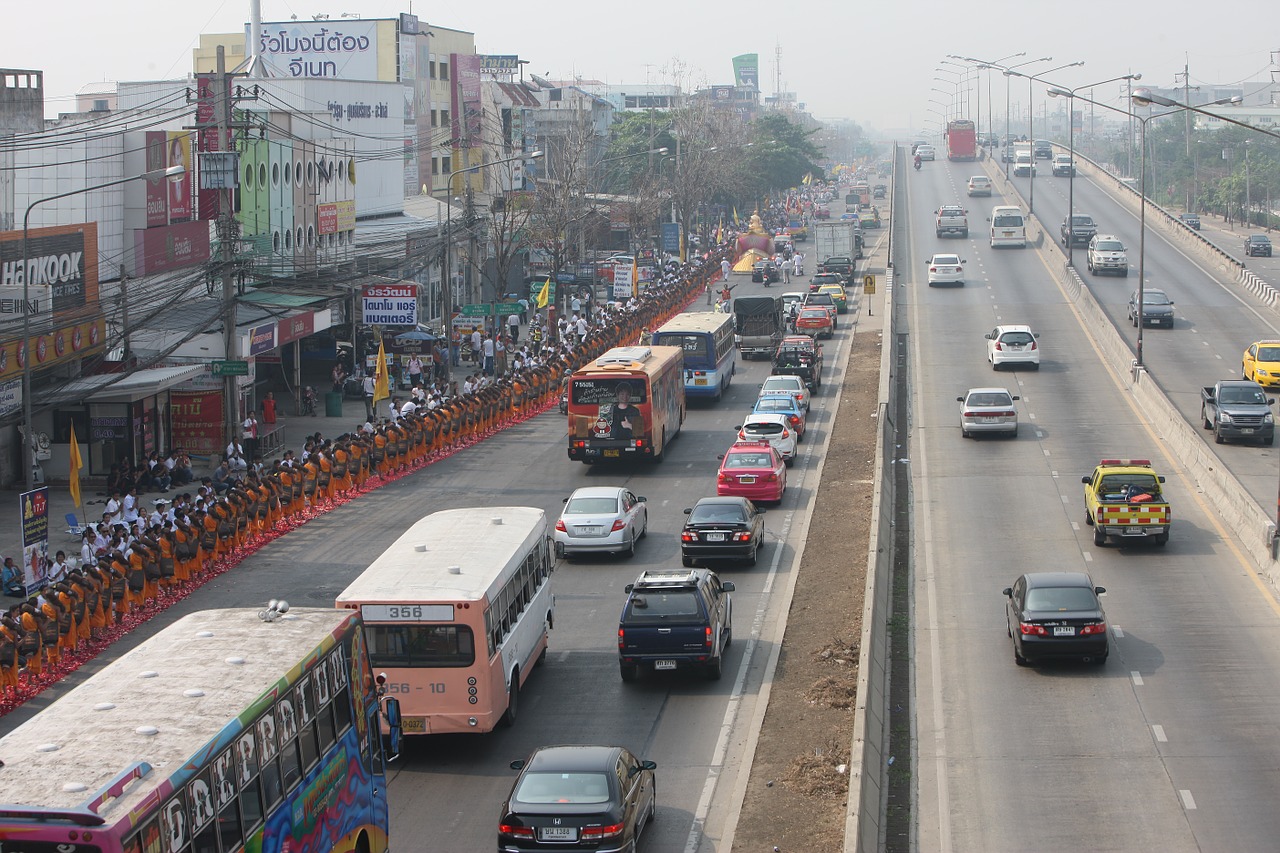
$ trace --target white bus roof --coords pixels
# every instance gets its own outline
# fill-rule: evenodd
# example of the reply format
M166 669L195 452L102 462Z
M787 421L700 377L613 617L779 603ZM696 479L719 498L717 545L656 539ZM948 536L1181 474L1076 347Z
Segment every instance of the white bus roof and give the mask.
M673 359L683 359L683 348L672 346L632 346L612 348L576 371L575 375L586 373L622 370L644 370L653 365L659 365Z
M83 810L102 789L138 761L151 765L151 772L124 788L123 795L97 809L107 825L117 824L190 759L200 760L200 752L225 729L240 731L243 722L238 718L266 693L284 682L290 670L326 643L354 614L348 610L294 609L270 623L262 621L254 610L210 610L191 613L126 653L0 740L0 810L13 805L34 808Z
M691 333L700 332L711 333L726 325L732 325L732 315L724 313L711 312L680 313L658 329L656 333Z
M506 574L510 564L519 560L547 535L547 522L544 510L529 507L500 506L467 508L439 511L419 520L382 554L337 597L336 605L396 602L479 601ZM449 571L456 566L457 574Z

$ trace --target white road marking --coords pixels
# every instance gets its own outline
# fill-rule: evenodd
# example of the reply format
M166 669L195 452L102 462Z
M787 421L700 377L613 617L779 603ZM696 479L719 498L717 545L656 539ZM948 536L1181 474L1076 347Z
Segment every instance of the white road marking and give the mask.
M1123 639L1124 635L1123 631L1120 626L1116 625L1112 625L1112 629L1114 636L1118 639Z
M1073 530L1078 531L1079 529L1079 524L1074 521L1070 522L1070 523Z
M1055 479L1059 478L1059 473L1056 469L1051 471L1051 476Z
M1069 497L1065 494L1060 496L1061 500L1065 505L1069 502Z
M1042 449L1043 454L1045 457L1049 457L1051 455L1049 449ZM1043 433L1038 431L1037 434L1037 438L1043 438Z
M1154 724L1152 727L1153 734L1157 742L1163 743L1167 743L1167 737L1162 725Z
M1092 562L1093 559L1091 553L1087 551L1082 552L1083 558L1086 562Z
M1196 810L1196 803L1190 791L1186 789L1183 789L1179 791L1185 810Z
M1142 677L1138 671L1131 671L1131 678L1134 686L1143 686L1144 682Z

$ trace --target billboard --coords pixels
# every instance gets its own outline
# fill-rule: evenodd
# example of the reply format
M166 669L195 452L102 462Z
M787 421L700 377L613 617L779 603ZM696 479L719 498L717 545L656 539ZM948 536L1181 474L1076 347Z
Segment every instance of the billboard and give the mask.
M755 53L734 56L732 60L734 70L735 84L739 87L745 87L759 90L759 56Z
M318 225L317 230L319 234L331 234L343 231L349 231L355 228L356 211L354 199L328 203L324 203L317 206Z
M132 276L144 276L207 262L211 258L209 225L207 221L199 220L194 222L181 222L162 227L134 230L134 251Z
M34 594L47 586L48 548L49 518L48 487L41 487L35 490L21 493L19 497L23 552L22 565L27 594Z
M0 322L7 314L21 316L24 281L29 283L31 303L27 306L33 320L51 311L55 316L83 314L85 307L98 308L98 247L96 222L74 225L29 229L24 263L23 231L0 232Z
M166 225L168 221L166 186L166 180L162 174L151 174L145 180L145 203L146 227L150 228ZM146 131L145 136L145 148L146 172L156 173L166 168L166 131Z
M481 57L477 54L454 54L450 56L454 74L451 91L452 125L452 145L458 148L468 148L480 145L483 114L481 99Z
M276 334L278 345L282 346L313 334L315 326L315 315L313 311L307 311L278 321Z
M179 178L160 178L167 185L168 201L168 223L187 221L192 218L192 186L191 133L186 131L169 131L166 140L166 160L160 168L181 166L186 170Z
M106 336L105 320L100 318L58 328L44 334L31 336L31 343L34 369L41 369L95 354L103 349ZM26 355L19 336L0 343L0 382L21 373Z
M252 357L268 352L275 348L276 323L269 323L250 328L248 355Z
M362 287L362 323L369 325L417 325L417 286L413 284L402 284L369 285Z
M350 20L331 26L328 21L262 23L259 51L267 60L292 77L349 79L354 80L378 80L377 21ZM249 48L250 28L246 25L246 55L253 53Z
M209 454L220 453L225 445L223 437L223 389L213 390L180 391L176 390L170 391L170 407L173 445L194 454Z
M487 77L509 80L518 72L520 63L518 55L480 55L480 64L479 69L481 74Z

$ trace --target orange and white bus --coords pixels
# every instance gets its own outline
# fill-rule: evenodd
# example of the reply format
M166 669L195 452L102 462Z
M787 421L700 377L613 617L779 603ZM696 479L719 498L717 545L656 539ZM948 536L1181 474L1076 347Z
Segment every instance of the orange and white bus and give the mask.
M555 555L545 512L531 507L501 506L453 509L436 512L416 522L337 597L336 606L362 613L370 663L379 676L385 674L384 692L400 701L404 735L491 731L501 722L508 726L516 720L520 689L534 666L545 658L553 620L554 598L549 585Z
M568 454L570 459L591 464L603 459L663 459L668 443L680 431L686 412L683 353L679 346L632 346L613 348L576 371L570 377L568 393Z

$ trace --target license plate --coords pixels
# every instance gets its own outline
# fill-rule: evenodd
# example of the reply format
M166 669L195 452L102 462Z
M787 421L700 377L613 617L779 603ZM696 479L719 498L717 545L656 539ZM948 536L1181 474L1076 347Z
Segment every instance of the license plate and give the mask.
M616 449L608 449L604 450L604 457L620 457L620 451Z
M694 384L697 386L703 386L707 385L707 379L695 379Z
M1075 636L1075 628L1070 626L1059 626L1054 628L1054 636Z
M976 419L978 423L988 424L992 424L999 423L1001 419L997 417L979 417Z
M754 476L741 476L738 478L740 483L745 484L753 484L758 479Z
M563 841L572 842L577 840L578 828L570 827L541 827L539 830L539 839L549 841Z
M675 660L657 660L654 664L655 670L676 670L677 665Z
M578 533L585 535L599 535L603 529L601 526L585 526L577 528Z
M1009 237L1014 236L1014 232L1010 231L1004 231L1003 233L1002 231L1002 236Z
M423 717L402 717L402 731L407 734L426 734L426 719Z
M1242 428L1241 433L1246 435L1254 433L1254 428Z
M720 533L710 533L706 535L706 541L711 542L721 542L726 541L726 534Z

